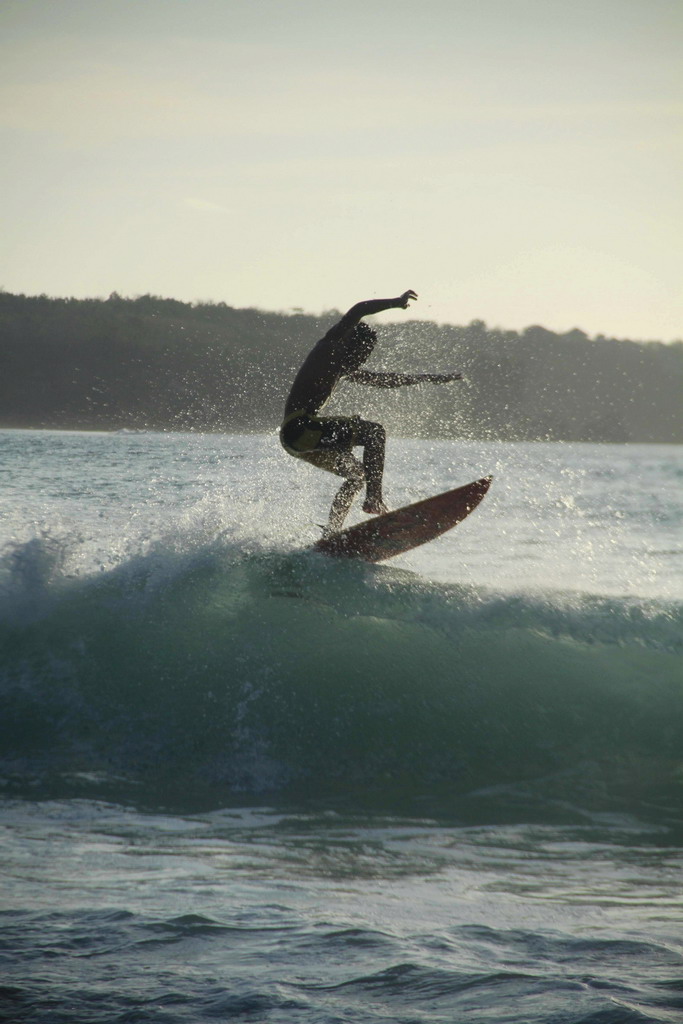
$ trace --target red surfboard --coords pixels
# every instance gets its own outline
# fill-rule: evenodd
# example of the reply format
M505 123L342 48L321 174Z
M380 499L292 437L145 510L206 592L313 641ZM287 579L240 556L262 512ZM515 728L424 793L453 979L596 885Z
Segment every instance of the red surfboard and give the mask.
M379 516L341 531L316 543L314 549L330 556L362 559L369 562L378 562L408 551L439 536L463 520L479 504L489 488L493 477L489 476L457 488Z

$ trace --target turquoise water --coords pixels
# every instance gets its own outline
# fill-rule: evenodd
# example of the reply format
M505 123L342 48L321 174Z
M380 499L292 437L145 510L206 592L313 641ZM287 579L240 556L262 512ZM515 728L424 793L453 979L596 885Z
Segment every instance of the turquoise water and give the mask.
M492 492L467 520L440 540L382 566L332 561L310 551L334 490L334 479L286 457L271 437L0 431L0 741L4 878L1 1019L21 1021L505 1021L675 1021L683 1008L680 879L682 826L683 644L683 452L677 447L392 441L386 462L387 500L396 506L493 472Z

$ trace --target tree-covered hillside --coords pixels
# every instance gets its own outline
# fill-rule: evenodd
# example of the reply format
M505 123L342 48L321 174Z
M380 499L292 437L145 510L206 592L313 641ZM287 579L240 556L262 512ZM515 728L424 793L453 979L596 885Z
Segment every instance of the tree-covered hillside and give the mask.
M340 313L333 311L323 317L233 308L224 304L189 304L147 295L134 299L58 299L0 293L0 426L115 429L275 430L293 375L307 351ZM368 367L412 371L462 369L467 382L439 387L423 386L386 392L344 384L328 409L379 417L394 433L479 438L657 442L683 442L683 343L638 342L601 338L591 340L578 329L559 335L534 325L521 332L488 329L480 320L459 328L419 320L379 327L380 341Z

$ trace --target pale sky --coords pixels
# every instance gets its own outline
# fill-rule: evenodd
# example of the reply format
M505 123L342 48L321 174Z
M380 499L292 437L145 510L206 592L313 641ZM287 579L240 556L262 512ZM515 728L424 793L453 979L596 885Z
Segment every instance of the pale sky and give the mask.
M533 324L638 339L672 340L683 336L683 59L683 0L118 0L4 0L0 6L0 207L0 286L6 291L80 297L153 293L188 301L209 300L273 310L347 308L358 300L416 289L421 295L410 316L462 325L475 318L513 330Z

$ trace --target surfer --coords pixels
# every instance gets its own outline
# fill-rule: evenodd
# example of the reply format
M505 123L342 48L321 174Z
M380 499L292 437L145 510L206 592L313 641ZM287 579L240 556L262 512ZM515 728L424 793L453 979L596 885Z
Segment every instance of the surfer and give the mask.
M340 530L356 496L365 483L366 495L362 510L369 514L381 514L389 511L383 500L382 488L386 435L382 425L358 417L321 417L319 413L340 380L381 388L393 388L429 382L439 384L461 379L461 373L439 374L410 374L390 372L373 372L360 369L375 348L377 333L361 320L366 316L395 308L405 309L418 296L412 289L396 298L369 300L355 304L316 344L305 360L296 376L286 403L280 434L281 443L288 453L345 479L334 499L324 533L328 536ZM362 462L351 453L354 447L363 447Z

